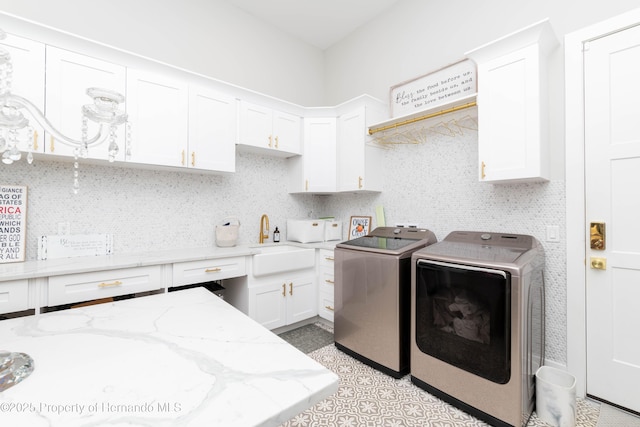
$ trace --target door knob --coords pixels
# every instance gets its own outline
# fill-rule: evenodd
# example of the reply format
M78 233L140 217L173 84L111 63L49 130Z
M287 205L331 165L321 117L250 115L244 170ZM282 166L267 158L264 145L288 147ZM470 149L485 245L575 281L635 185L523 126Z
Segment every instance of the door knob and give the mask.
M591 268L594 269L606 270L606 258L603 258L591 257L590 262Z

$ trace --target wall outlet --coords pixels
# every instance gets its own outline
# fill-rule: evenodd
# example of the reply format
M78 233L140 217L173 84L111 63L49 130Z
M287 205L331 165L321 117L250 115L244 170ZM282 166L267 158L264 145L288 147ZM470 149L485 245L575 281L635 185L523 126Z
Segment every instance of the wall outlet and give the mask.
M61 222L59 223L58 224L58 235L69 235L70 233L70 223L68 222Z

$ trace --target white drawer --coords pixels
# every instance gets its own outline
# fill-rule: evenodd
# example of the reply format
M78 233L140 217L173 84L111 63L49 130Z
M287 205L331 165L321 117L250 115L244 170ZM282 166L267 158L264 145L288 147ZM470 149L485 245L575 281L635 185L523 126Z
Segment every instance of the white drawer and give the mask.
M28 310L28 280L13 280L15 281L0 282L0 313L7 313Z
M334 297L333 293L320 292L319 297L319 303L318 312L319 316L323 318L332 322L334 321Z
M334 265L334 250L320 249L319 252L320 259L319 262L320 267L330 267L333 271Z
M334 290L334 273L333 269L325 267L320 270L319 289L320 292L325 292L329 293L333 296Z
M52 306L117 296L159 289L163 287L160 265L152 266L74 274L50 277L48 283L48 305Z
M197 261L177 263L173 264L173 281L172 286L179 286L195 284L241 276L246 275L246 258L243 256L239 257L234 257Z

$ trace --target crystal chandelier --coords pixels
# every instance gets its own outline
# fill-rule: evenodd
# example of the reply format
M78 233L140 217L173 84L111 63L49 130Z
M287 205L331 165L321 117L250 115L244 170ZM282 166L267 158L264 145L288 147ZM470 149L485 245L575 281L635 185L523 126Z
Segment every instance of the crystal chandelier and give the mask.
M38 108L28 100L11 92L12 75L13 69L9 52L0 46L0 150L2 162L6 164L11 164L15 161L19 161L25 151L28 164L33 163L33 129L29 124L29 120L24 115L22 110L26 111L30 117L38 123L58 141L74 149L74 178L73 189L76 194L79 188L78 177L79 158L86 158L90 147L97 146L109 140L108 157L110 162L114 161L119 149L116 140L116 133L118 126L127 123L127 135L131 135L127 119L127 114L119 110L120 104L124 103L125 97L117 92L105 89L95 88L87 88L87 95L93 99L93 103L82 106L82 132L80 140L73 139L63 134L55 128ZM88 119L100 125L96 135L88 137ZM5 39L6 35L0 28L0 40ZM27 150L20 150L25 146Z

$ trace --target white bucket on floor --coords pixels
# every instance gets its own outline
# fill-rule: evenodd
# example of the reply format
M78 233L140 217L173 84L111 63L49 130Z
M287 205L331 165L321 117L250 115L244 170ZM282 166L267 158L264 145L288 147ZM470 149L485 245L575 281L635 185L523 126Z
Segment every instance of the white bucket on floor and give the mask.
M547 366L541 366L536 373L536 413L539 419L555 427L576 427L576 380L574 376L565 371Z

